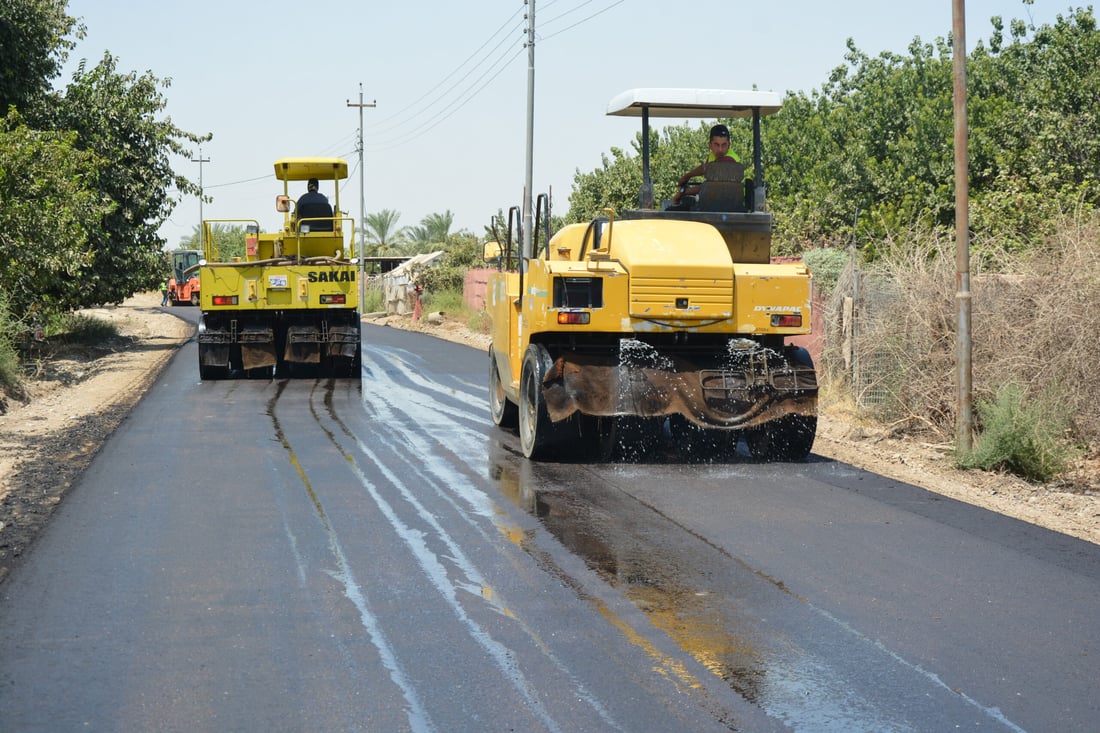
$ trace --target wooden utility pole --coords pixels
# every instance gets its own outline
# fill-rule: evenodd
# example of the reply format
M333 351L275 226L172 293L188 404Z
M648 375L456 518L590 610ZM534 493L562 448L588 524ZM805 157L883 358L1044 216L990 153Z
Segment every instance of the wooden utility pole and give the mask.
M956 233L957 377L957 389L956 452L961 456L970 451L973 445L972 430L972 352L971 329L972 297L970 289L968 191L968 141L965 18L965 0L953 0L953 31L952 35L954 94L954 161L955 173Z

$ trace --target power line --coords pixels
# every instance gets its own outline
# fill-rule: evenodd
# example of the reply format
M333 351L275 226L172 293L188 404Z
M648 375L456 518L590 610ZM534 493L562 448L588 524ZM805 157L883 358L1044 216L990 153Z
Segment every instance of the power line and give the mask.
M621 4L625 0L617 0L610 5L580 20L575 23L546 36L541 36L540 40L544 41L566 32L583 24ZM568 14L593 1L594 0L586 0L585 2L569 11L568 11L547 22L550 23Z
M453 116L474 99L514 61L524 50L522 46L513 51L509 48L500 49L513 38L510 31L497 40L524 9L526 2L490 34L488 38L452 71L414 100L390 116L366 127L376 138L376 142L364 149L372 153L396 149L414 142L419 134L433 129ZM603 14L625 1L616 0L605 7L563 28L545 36L538 36L541 42L567 32ZM320 155L343 148L346 152L335 154L339 157L348 158L359 152L358 145L349 150L345 147L356 142L354 132L340 138L322 150ZM584 0L544 22L542 26L550 25L592 4L595 0ZM239 185L265 180L270 176L257 177L205 186L209 189ZM459 87L487 62L489 66L468 84ZM431 95L453 79L453 83L440 95ZM543 8L559 5L562 0L547 0ZM455 79L480 53L479 59ZM442 115L435 112L441 105L447 110ZM416 129L417 135L409 134L410 129ZM428 105L420 104L430 98ZM429 121L418 122L427 116ZM521 24L519 28L525 31L526 27Z
M490 47L494 40L513 23L522 8L514 13L492 33L488 39L450 73L411 103L393 115L368 128L375 139L368 149L373 153L394 149L412 143L421 133L432 129L455 114L471 101L502 73L509 63L522 53L522 47L514 52L506 48L492 60L487 69L464 87L459 86L489 61L490 56L514 37L509 34ZM567 32L607 12L625 0L616 0L572 24L539 39L546 40ZM584 0L541 25L551 24L577 12L596 1ZM457 78L444 92L433 97L434 93L454 78L480 53L481 58ZM562 0L548 0L547 6L557 5ZM410 134L415 127L417 135ZM426 104L420 104L427 99L431 100ZM447 111L437 112L441 107Z
M510 57L499 56L495 63L472 83L477 84L499 64L499 68L475 90L472 86L466 88L465 93L461 94L461 103L450 106L447 112L418 128L418 135L431 130L455 114L471 101L490 83L508 67L508 63L521 54L524 49L520 48L514 51ZM378 152L397 148L415 141L415 137L408 135L399 135L380 141L370 148L371 152Z
M254 178L246 179L224 183L207 185L205 188L209 189L218 188L254 182L262 180L265 180L271 176L261 176Z
M487 46L508 26L523 9L518 9L491 34L488 39L464 60L455 67L453 71L429 89L422 95L408 105L400 109L392 115L379 120L374 126L376 128L396 119L425 99L460 71L464 66ZM485 61L481 59L473 68L475 69ZM392 129L392 125L382 129L383 132ZM470 74L472 70L462 77L463 79ZM492 50L500 46L499 42Z

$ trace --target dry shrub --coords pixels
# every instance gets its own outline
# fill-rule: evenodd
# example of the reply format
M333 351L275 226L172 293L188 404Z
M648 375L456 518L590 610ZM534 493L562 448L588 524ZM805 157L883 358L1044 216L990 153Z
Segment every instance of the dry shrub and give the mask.
M1020 384L1026 401L1052 401L1070 418L1068 438L1077 443L1100 447L1100 391L1094 362L1096 337L1092 327L1100 307L1100 217L1066 218L1058 222L1053 235L1040 247L1022 254L1006 254L990 247L975 246L971 257L973 402L993 402L1004 385ZM827 346L823 372L829 380L847 380L858 401L878 418L906 430L928 429L947 439L954 433L956 406L956 268L954 239L924 233L884 244L880 260L842 275L830 307ZM843 348L843 298L851 296L858 276L857 347L849 352L861 368L854 379Z

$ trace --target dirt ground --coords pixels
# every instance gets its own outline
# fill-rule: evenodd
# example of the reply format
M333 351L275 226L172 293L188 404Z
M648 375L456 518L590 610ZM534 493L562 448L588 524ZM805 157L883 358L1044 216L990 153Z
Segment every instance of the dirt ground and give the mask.
M159 307L160 295L140 294L120 305L93 309L88 313L117 322L122 338L98 348L43 361L38 365L38 378L29 384L27 401L0 402L0 581L25 551L92 458L156 378L176 349L193 335L193 326ZM1100 457L1080 461L1068 475L1046 485L1035 485L1009 475L954 469L950 461L950 446L894 436L883 428L858 424L852 417L824 410L813 452L1100 545ZM425 332L487 350L488 336L469 332L462 324L452 321L412 323L408 317L394 316L374 319L370 322Z

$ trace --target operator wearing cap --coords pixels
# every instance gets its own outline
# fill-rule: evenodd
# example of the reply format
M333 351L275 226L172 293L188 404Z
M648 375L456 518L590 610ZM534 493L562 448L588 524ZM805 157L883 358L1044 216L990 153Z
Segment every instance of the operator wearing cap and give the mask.
M730 133L725 124L716 124L711 128L709 142L710 153L704 162L679 178L678 183L680 190L673 195L673 204L679 204L682 195L686 194L690 195L699 193L699 185L684 188L690 179L704 175L707 164L722 160L728 160L732 162L741 163L740 159L735 152L730 151Z

